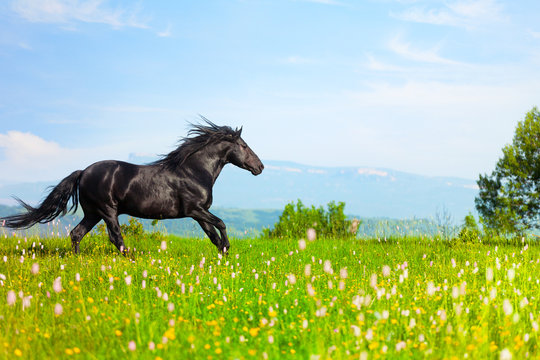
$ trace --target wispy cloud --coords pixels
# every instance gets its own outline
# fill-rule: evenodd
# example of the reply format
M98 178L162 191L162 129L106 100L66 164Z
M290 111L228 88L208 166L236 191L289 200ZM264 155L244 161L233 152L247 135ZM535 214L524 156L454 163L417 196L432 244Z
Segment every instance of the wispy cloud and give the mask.
M329 5L344 5L342 2L334 0L295 0L298 1L307 2L320 4Z
M389 46L390 50L406 59L414 61L438 64L449 65L456 65L461 63L443 57L439 55L439 47L428 49L423 49L413 48L410 43L406 42L402 40L401 36L396 36L389 42Z
M442 7L432 8L434 7L416 6L399 13L392 13L391 15L399 19L407 21L440 25L457 26L461 27L472 28L480 24L499 21L503 19L503 7L495 0L477 0L467 1L461 0L445 3Z
M138 19L136 9L129 9L113 8L107 5L106 1L102 0L49 0L45 1L25 0L14 0L11 5L13 11L26 20L30 22L42 23L71 24L79 22L86 23L100 23L109 25L115 28L127 27L148 28L145 22Z
M299 56L294 55L280 60L281 63L288 64L298 65L309 64L316 62L315 60L310 58Z
M157 31L157 36L160 37L171 37L172 35L172 27L170 23L165 30L158 32Z

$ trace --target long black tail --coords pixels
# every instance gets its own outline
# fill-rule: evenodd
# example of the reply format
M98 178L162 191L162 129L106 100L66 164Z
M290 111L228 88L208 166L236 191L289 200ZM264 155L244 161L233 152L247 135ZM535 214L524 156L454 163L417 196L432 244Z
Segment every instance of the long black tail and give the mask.
M51 221L60 215L64 215L69 211L76 211L78 206L78 189L80 176L83 171L79 170L74 172L60 182L57 186L53 188L43 202L36 208L34 208L18 198L14 197L28 212L1 218L0 222L3 226L15 229L25 229L30 227L37 223L46 223ZM68 211L68 203L71 198L72 203Z

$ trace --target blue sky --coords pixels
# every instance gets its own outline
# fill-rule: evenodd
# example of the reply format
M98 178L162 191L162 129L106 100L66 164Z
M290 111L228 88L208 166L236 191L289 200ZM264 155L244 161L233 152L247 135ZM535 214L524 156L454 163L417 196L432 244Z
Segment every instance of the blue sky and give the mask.
M199 113L219 124L244 127L243 137L263 160L288 160L316 166L359 166L382 167L428 175L458 176L472 179L493 169L503 146L511 141L515 125L535 105L540 105L540 2L489 0L365 0L305 0L140 1L72 0L10 0L0 4L0 182L57 180L100 159L127 159L130 153L161 154L171 151L179 137L186 135L187 121L196 121Z

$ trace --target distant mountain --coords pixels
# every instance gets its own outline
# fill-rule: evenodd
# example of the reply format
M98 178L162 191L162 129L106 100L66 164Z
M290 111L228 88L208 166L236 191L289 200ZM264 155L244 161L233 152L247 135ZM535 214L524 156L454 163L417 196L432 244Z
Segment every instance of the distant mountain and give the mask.
M474 211L474 199L478 191L474 180L446 177L432 177L413 174L388 169L361 167L317 167L281 161L263 161L265 169L261 175L255 177L249 172L228 164L223 170L214 187L214 207L248 209L281 209L289 202L300 199L307 205L325 205L332 200L346 202L346 213L365 218L383 217L399 219L408 218L430 218L443 208L453 215L455 221L461 221L469 211ZM57 182L49 183L34 183L0 186L0 203L11 205L15 202L9 200L11 195L15 195L32 204L37 203L46 193L47 186L56 184ZM155 157L132 154L127 161L141 164L153 161Z

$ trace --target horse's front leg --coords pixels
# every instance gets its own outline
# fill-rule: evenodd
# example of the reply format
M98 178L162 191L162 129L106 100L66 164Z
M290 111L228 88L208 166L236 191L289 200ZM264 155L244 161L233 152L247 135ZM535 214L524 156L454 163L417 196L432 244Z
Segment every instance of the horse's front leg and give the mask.
M206 210L194 210L189 216L196 220L208 236L212 242L218 249L220 252L227 253L230 248L230 244L228 238L225 225L223 221L219 218L212 214ZM220 234L218 235L216 229L218 229Z

